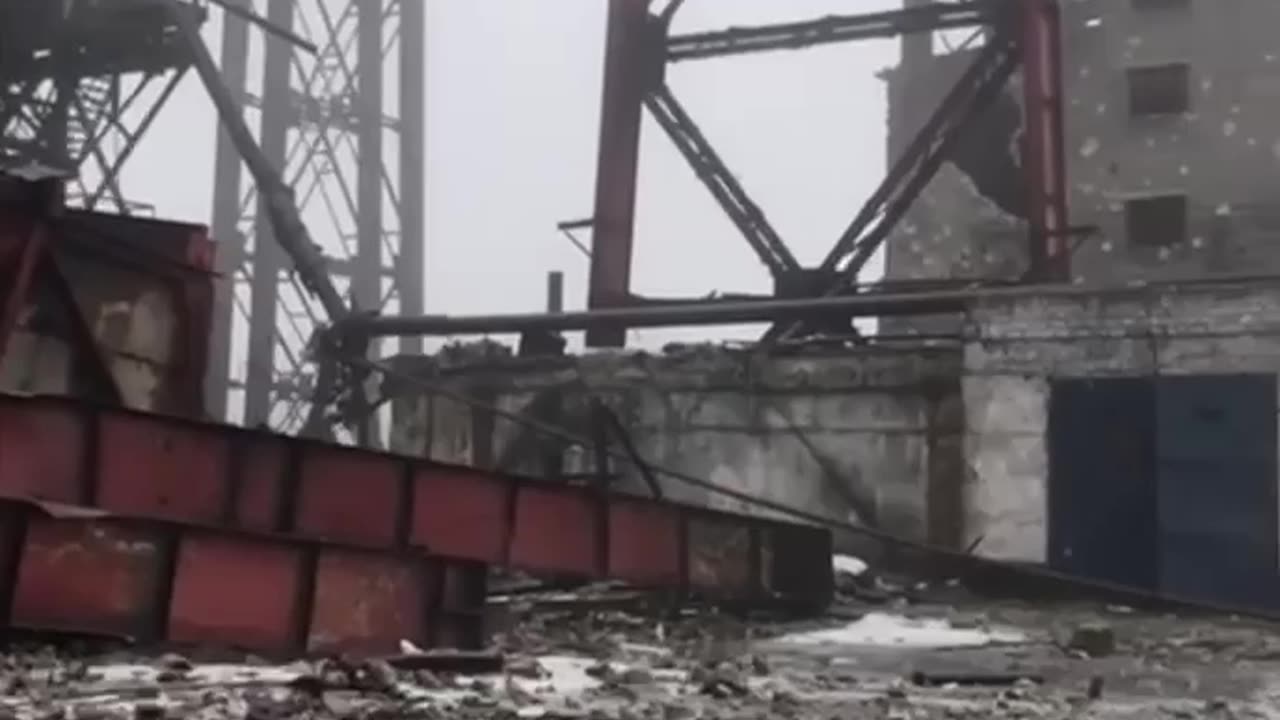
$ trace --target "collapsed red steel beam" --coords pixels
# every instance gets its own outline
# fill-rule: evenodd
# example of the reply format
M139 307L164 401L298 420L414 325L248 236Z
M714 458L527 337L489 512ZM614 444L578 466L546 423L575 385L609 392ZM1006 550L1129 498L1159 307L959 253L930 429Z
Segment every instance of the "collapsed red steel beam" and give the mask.
M566 484L281 436L265 432L100 407L65 398L0 396L0 497L25 498L98 508L116 515L276 535L391 553L408 550L450 560L479 562L562 576L618 579L640 586L693 591L731 601L781 603L801 609L820 609L832 591L831 536L828 529L740 515Z
M122 639L143 644L159 643L237 649L282 656L309 653L383 654L396 652L404 639L423 647L478 647L484 642L483 623L487 570L483 563L445 560L410 551L377 551L277 535L116 516L99 511L0 498L0 620L6 627Z

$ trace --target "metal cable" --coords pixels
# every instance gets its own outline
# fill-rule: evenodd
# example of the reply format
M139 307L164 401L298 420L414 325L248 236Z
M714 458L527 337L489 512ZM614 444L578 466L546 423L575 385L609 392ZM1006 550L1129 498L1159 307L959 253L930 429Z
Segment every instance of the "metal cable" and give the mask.
M487 412L539 433L588 450L594 449L594 443L563 428L531 417L524 413L508 410L404 371L398 370L384 363L356 356L346 355L338 358L339 362L368 371L372 371L460 403L475 410ZM883 532L809 512L793 506L720 485L686 473L661 466L641 456L638 460L653 473L750 505L830 528L864 534L889 542L914 544ZM627 464L637 464L637 458L607 447L603 453L614 460Z

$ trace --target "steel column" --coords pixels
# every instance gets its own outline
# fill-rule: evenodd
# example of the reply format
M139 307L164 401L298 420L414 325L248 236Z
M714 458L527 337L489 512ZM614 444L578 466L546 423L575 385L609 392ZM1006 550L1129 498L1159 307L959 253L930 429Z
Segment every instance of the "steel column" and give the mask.
M381 309L383 214L382 178L383 162L383 54L382 39L384 0L361 0L356 4L357 20L357 88L355 113L357 125L357 181L356 254L354 271L351 280L352 296L357 307L365 311Z
M310 400L319 379L308 349L316 331L327 321L346 312L345 301L327 292L317 295L310 281L318 271L336 278L330 287L354 293L371 308L400 308L403 313L422 306L423 167L422 73L411 68L422 63L425 29L422 2L334 0L295 0L294 27L273 27L272 35L299 35L317 50L314 55L290 46L291 85L283 96L245 94L247 111L263 111L284 96L288 104L288 141L283 156L281 185L241 188L241 225L251 245L259 246L254 198L261 192L294 194L291 202L310 225L294 230L311 236L306 244L315 250L315 262L306 262L307 272L276 272L275 307L248 302L243 289L257 272L252 258L238 268L240 296L230 305L237 337L247 326L269 324L276 330L275 354L251 354L231 367L232 383L247 374L240 364L246 361L256 376L246 395L254 395L259 418L265 405L274 428L298 431L310 412ZM405 71L400 79L401 103L388 102L382 65L390 54L400 54ZM291 216L276 219L291 224L301 219ZM402 109L410 117L395 117Z
M400 0L400 64L399 68L400 136L399 156L401 205L400 255L395 267L400 276L399 311L404 314L422 314L425 310L425 211L427 202L425 176L426 148L426 2ZM408 338L401 341L400 349L402 353L418 354L424 350L421 338Z
M1065 281L1070 279L1070 258L1064 137L1061 31L1060 9L1054 0L1025 0L1021 3L1022 21L1021 47L1025 114L1024 163L1029 190L1031 234L1030 275L1036 279Z
M240 195L243 167L237 147L228 133L221 128L217 134L211 232L217 244L216 269L218 276L214 305L208 370L205 382L206 406L210 417L222 421L228 420L228 400L232 345L232 332L237 272L244 260L245 248L243 235L240 230ZM220 65L225 82L236 103L243 107L247 74L248 40L248 24L239 16L228 13L223 19ZM226 0L247 9L249 0Z
M588 308L603 308L625 304L631 298L630 285L639 149L644 98L648 86L650 30L648 8L651 0L610 0L608 7L605 56L588 296ZM626 328L614 328L588 333L586 340L590 347L619 347L625 344Z
M245 405L244 422L250 425L269 424L271 420L275 361L277 349L277 314L279 277L284 265L284 255L275 237L268 201L260 197L255 221L250 303L251 307L245 388ZM267 34L262 37L265 45L265 59L260 144L267 161L283 173L292 110L291 61L292 50L288 42L274 35ZM268 5L268 21L280 28L292 29L294 20L295 0L275 0Z

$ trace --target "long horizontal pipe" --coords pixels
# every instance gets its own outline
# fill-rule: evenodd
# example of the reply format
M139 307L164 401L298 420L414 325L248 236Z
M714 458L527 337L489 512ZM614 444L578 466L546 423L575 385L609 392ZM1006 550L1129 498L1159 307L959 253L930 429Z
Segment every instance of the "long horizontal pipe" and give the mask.
M903 301L879 295L792 300L732 301L702 301L556 313L456 316L381 317L353 316L337 325L337 329L371 337L398 337L582 331L604 328L641 328L751 324L802 318L825 312L839 312L857 316L945 313L963 310L963 302L949 298L921 298Z
M469 316L379 316L351 315L335 324L335 331L370 337L402 337L582 331L598 328L640 328L753 324L803 319L828 313L862 317L902 316L959 313L975 302L1034 297L1092 297L1141 294L1166 289L1203 286L1237 287L1249 284L1280 284L1280 275L1251 275L1174 281L1136 285L1097 286L1056 284L1050 285L976 286L951 289L889 292L871 291L845 296L791 299L685 301L586 311Z
M670 37L667 42L667 61L674 62L784 49L796 49L850 41L897 37L906 34L970 27L991 22L994 0L968 0L958 3L937 4L858 15L826 17L808 21L700 32Z

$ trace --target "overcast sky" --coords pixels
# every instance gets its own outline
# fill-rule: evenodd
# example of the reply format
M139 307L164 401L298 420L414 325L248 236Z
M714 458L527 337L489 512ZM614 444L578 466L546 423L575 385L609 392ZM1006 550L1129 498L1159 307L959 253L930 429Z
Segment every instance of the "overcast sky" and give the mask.
M543 306L546 271L564 270L568 307L580 307L585 299L586 259L554 229L558 221L588 217L591 213L603 45L605 0L428 0L427 303L429 312L474 313L539 310ZM669 72L670 85L803 263L817 263L884 172L885 90L875 73L895 62L897 48L890 40L680 64ZM642 141L641 181L633 290L659 296L702 296L713 290L766 292L771 288L767 273L666 138L647 120ZM161 217L209 222L213 172L214 114L198 82L181 88L129 166L125 181L128 195L154 203ZM688 0L675 22L675 32L870 11L896 6L895 0ZM647 345L676 335L650 332L633 339ZM206 33L216 53L218 27L212 23ZM715 336L755 336L748 331L719 333ZM706 329L685 336L708 337Z

